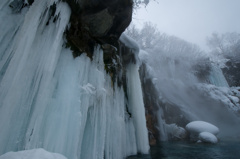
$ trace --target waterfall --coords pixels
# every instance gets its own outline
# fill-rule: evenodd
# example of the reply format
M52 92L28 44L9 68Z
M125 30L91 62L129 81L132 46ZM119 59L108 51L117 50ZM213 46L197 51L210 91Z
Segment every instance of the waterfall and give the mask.
M190 121L201 120L212 123L220 128L220 133L218 137L222 139L232 139L236 140L236 137L240 130L238 126L240 122L239 117L239 96L234 92L238 92L233 88L229 88L225 78L222 73L221 69L213 64L208 67L203 67L203 80L200 82L197 75L195 73L196 71L194 65L199 64L198 68L201 67L201 61L197 59L186 60L184 61L179 57L165 55L159 51L154 49L149 51L149 54L145 53L139 56L145 59L141 59L146 66L142 68L142 74L141 78L146 91L144 98L146 103L145 104L148 115L152 115L154 119L157 119L150 124L154 138L152 143L155 143L154 139L160 141L185 139L186 135L184 128ZM155 126L158 130L158 133L151 127ZM202 81L207 81L204 84Z
M126 98L123 87L113 83L111 78L106 72L104 68L103 57L103 51L98 47L95 48L92 60L84 54L74 59L70 49L64 47L64 32L68 24L71 12L69 6L64 2L58 2L58 0L35 0L31 7L22 9L21 13L13 14L8 6L11 1L3 0L0 5L0 18L1 22L0 31L0 125L1 129L0 138L0 155L9 151L17 151L38 148L43 148L49 151L59 153L64 155L70 159L93 159L97 158L102 159L121 159L137 153L148 153L148 142L146 124L143 101L140 82L137 65L130 64L126 71L128 72L128 100ZM56 11L54 17L58 19L49 16L52 3L56 3ZM131 109L132 117L126 112L126 105Z
M216 86L223 87L229 87L228 83L227 83L226 79L223 74L222 70L217 66L213 64L212 65L209 77L209 82L214 85Z

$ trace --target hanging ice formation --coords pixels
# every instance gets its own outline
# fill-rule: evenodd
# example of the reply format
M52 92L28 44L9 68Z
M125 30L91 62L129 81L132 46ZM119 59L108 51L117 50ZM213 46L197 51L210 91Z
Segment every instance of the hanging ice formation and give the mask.
M84 54L74 59L70 49L63 47L64 41L63 34L70 18L71 11L67 3L56 0L35 0L31 7L26 7L22 9L20 13L13 14L9 6L10 0L1 0L0 9L0 120L1 133L0 131L0 155L10 151L17 151L36 148L43 148L49 151L59 153L64 155L70 159L121 159L129 155L140 153L148 153L148 141L144 109L140 82L138 72L138 66L135 64L130 64L126 67L127 77L127 93L123 88L116 83L112 83L112 78L106 73L103 58L103 52L100 47L96 47L93 54L92 60ZM56 4L56 10L53 15L50 9L52 4Z

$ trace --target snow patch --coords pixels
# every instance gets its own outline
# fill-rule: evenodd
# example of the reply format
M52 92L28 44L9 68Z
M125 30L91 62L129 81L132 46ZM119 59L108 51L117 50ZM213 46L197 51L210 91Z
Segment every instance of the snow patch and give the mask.
M239 91L236 86L231 88L227 87L217 87L213 85L203 84L198 84L198 88L203 90L206 95L209 96L217 101L221 101L224 105L226 105L229 110L235 113L239 111L240 110L239 99L240 99L240 95Z
M60 154L56 153L52 153L45 150L41 148L37 149L27 150L15 152L9 152L4 154L0 156L0 159L67 159L66 157Z
M96 89L92 84L88 83L87 84L81 87L87 94L95 94L96 93Z

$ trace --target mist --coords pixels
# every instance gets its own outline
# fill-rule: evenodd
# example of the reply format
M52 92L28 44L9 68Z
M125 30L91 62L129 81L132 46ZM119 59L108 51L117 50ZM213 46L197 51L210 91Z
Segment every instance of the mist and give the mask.
M239 7L240 5L240 1L236 0L227 1L225 0L193 0L195 1L183 0L180 1L176 0L160 0L156 1L152 1L145 7L136 10L133 16L133 23L140 27L142 26L144 22L149 21L157 25L157 28L161 31L166 33L170 35L174 35L190 42L198 44L203 50L208 50L208 47L206 45L206 37L211 35L214 32L222 33L231 32L240 32L240 21L238 20L240 13Z

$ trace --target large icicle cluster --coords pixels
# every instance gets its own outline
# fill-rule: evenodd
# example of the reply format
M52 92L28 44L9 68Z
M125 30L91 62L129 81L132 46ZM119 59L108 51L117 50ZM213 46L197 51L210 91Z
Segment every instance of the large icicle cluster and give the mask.
M104 69L103 56L103 51L96 46L92 60L84 54L74 59L69 49L63 47L64 41L64 33L65 29L68 24L71 11L66 3L55 0L35 0L31 7L22 9L20 13L14 15L8 5L11 0L2 0L0 6L0 19L1 23L0 28L0 125L1 129L0 138L0 155L10 151L18 151L27 149L42 148L52 152L60 153L70 159L121 159L129 155L140 153L148 153L149 148L148 144L144 108L137 65L131 65L127 68L129 85L135 84L127 92L129 98L126 98L123 88L116 85L112 85L111 78ZM56 6L56 10L53 16L50 8L55 2ZM132 110L132 118L126 111L126 105ZM58 17L55 21L51 16Z

